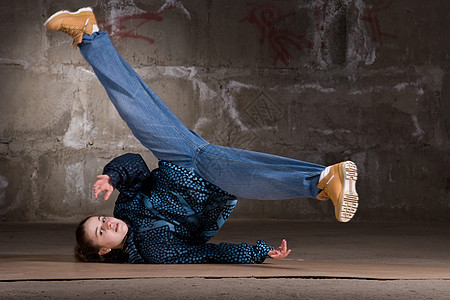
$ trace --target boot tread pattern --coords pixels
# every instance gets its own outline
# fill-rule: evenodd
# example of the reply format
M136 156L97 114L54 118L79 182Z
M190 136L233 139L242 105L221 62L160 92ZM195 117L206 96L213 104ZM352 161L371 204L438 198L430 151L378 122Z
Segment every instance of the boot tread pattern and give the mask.
M347 161L344 166L344 176L346 181L348 181L348 190L346 190L343 196L340 212L340 216L341 222L348 222L353 217L357 210L359 197L356 191L355 184L357 180L357 168L355 164L351 161Z

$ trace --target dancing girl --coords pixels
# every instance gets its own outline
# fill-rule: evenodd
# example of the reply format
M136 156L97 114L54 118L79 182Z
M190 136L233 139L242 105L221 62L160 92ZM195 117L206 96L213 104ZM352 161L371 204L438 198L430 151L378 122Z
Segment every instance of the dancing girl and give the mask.
M260 240L255 245L223 243L216 244L208 242L222 226L236 205L238 197L277 200L301 197L306 197L332 201L336 218L341 222L347 222L355 215L358 205L358 195L355 188L357 169L353 162L345 161L328 167L274 155L220 146L211 144L185 126L116 51L106 32L100 32L92 9L87 7L74 12L60 11L52 15L44 24L47 29L66 33L72 37L74 50L79 48L83 56L91 66L118 112L136 137L159 161L158 168L150 171L139 154L127 154L117 157L105 166L94 185L94 197L105 191L104 200L108 200L114 188L119 191L112 217L106 216L90 216L81 222L76 231L77 244L75 250L78 259L85 261L111 261L137 263L261 263L267 258L284 259L290 252L284 239L277 249Z

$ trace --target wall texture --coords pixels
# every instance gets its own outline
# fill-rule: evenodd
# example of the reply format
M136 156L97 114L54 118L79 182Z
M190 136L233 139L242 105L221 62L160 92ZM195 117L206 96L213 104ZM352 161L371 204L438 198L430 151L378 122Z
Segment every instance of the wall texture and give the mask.
M0 221L72 221L92 213L111 214L114 203L94 199L91 187L104 164L117 155L127 152L141 152L151 168L156 166L156 160L132 135L109 102L102 87L79 53L71 49L71 39L62 33L46 32L41 23L57 10L92 6L102 29L109 32L118 50L189 128L216 144L272 153L326 165L348 159L354 160L359 168L358 190L361 198L356 221L450 221L450 101L449 52L450 2L446 0L309 0L289 1L197 0L193 1L157 0L102 0L94 1L28 0L1 1L0 9ZM334 219L331 203L308 199L277 201L260 201L241 198L233 218L275 218L325 221Z

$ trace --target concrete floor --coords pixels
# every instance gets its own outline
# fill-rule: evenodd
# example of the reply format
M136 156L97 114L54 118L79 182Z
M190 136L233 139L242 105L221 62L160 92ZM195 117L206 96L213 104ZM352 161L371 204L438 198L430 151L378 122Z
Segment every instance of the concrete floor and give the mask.
M258 239L263 239L274 245L278 245L282 238L286 238L293 253L286 260L278 261L269 259L262 265L130 265L79 263L74 261L72 254L75 224L26 223L2 224L0 230L0 298L44 298L67 299L132 297L136 299L196 299L200 298L225 299L269 299L274 297L297 298L347 299L352 298L377 299L450 299L450 224L444 224L328 223L309 223L286 221L250 221L230 220L212 241L217 242L225 241L238 243L243 242L253 243Z

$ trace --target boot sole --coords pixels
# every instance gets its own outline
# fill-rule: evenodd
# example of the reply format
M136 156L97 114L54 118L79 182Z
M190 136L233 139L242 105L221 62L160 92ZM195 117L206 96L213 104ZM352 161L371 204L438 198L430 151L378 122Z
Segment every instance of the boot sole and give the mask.
M47 19L44 23L44 27L53 19L59 15L64 14L69 14L73 15L78 14L84 12L90 12L92 13L93 11L91 7L83 7L85 8L80 8L79 10L75 12L71 12L66 10L62 10L55 13Z
M359 197L356 191L357 171L357 166L351 161L345 161L340 171L341 178L344 178L343 188L339 198L341 203L337 217L340 222L346 222L350 221L355 214L357 210Z

